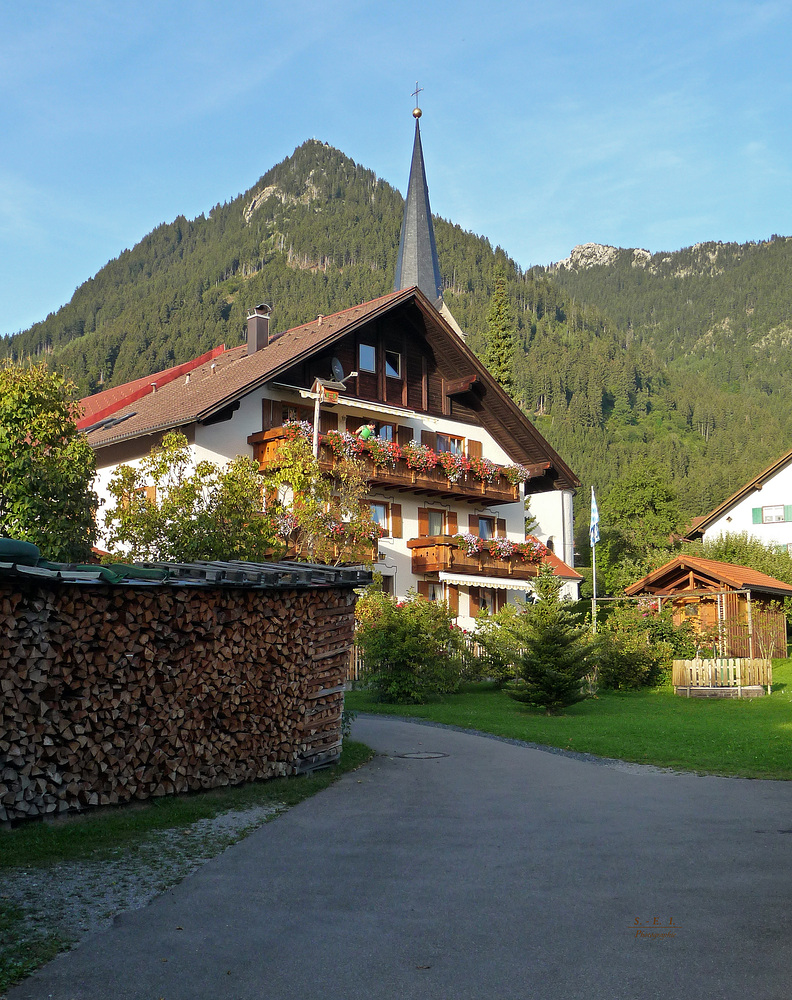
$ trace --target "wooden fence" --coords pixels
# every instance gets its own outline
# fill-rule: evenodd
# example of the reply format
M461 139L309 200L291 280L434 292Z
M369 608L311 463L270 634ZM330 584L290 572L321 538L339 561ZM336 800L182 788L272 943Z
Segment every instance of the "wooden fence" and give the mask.
M676 693L686 692L689 698L692 690L710 688L715 689L724 688L737 689L739 697L744 687L764 687L770 694L772 682L772 664L771 659L723 658L713 659L673 660L672 680Z

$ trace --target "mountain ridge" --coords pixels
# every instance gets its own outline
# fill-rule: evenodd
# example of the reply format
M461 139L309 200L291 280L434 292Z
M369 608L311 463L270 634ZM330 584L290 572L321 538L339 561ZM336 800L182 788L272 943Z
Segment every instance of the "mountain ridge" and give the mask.
M748 244L705 243L665 253L587 243L573 249L566 263L523 270L502 249L440 217L434 218L445 300L480 357L486 348L487 319L496 268L504 269L515 334L515 399L572 468L600 492L636 465L655 466L677 486L686 513L702 514L788 448L792 432L787 373L792 367L792 291L786 278L792 268L792 240L784 237ZM234 199L188 221L183 215L158 227L83 283L69 302L45 320L0 342L0 353L16 358L43 357L71 374L84 394L173 366L221 344L241 343L248 309L261 300L273 306L274 332L379 296L392 288L403 206L400 192L329 144L309 139Z

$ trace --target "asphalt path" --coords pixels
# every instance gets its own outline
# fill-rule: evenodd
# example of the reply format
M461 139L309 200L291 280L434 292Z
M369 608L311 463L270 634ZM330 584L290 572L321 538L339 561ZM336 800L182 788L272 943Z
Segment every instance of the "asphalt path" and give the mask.
M354 736L379 751L375 760L261 828L143 909L118 916L113 926L53 962L8 994L9 1000L204 1000L359 1000L473 1000L648 998L786 999L792 996L792 784L675 774L645 767L594 762L461 732L385 718L362 717L355 721Z

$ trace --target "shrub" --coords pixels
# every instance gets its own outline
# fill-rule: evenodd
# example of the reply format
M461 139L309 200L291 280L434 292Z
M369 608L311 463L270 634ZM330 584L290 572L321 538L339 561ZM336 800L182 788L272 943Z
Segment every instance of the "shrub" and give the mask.
M412 592L405 601L398 601L373 587L359 600L356 611L357 625L357 643L363 651L365 666L363 675L378 700L399 703L419 703L434 695L449 693L457 689L460 677L462 632L454 625L448 606L443 602L432 602Z
M674 656L687 657L695 655L696 643L690 624L678 627L673 624L671 606L658 613L653 601L616 603L603 623L598 638L596 656L598 685L613 689L634 689L661 684L666 678Z

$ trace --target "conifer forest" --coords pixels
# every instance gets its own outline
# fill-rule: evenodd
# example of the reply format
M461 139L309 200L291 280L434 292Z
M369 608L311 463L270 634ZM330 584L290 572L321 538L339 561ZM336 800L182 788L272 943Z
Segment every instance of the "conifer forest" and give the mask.
M488 330L497 319L498 343L490 346L490 361L508 359L512 370L499 376L525 412L583 481L577 516L581 550L587 530L589 486L602 493L619 480L647 468L672 484L685 518L705 513L792 446L792 237L747 244L707 244L653 255L630 249L614 250L589 263L572 258L567 265L522 270L500 247L441 218L434 219L445 300L479 357L488 357ZM309 140L232 202L217 205L206 215L164 223L81 285L67 304L30 329L0 340L0 356L41 359L72 376L83 395L178 364L222 343L232 347L243 340L247 311L258 302L270 302L276 332L383 294L392 289L403 206L401 193L323 141Z

